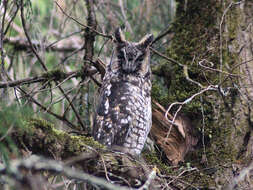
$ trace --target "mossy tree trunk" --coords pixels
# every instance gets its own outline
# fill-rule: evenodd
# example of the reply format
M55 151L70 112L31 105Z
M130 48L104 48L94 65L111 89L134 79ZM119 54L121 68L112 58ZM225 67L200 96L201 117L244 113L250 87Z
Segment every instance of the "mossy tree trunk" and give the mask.
M218 85L217 91L209 91L199 96L183 107L183 112L186 113L204 134L206 138L201 138L203 147L194 161L190 160L194 164L200 164L205 168L213 168L211 178L209 172L202 174L206 177L200 177L199 183L205 184L209 187L213 186L217 187L229 183L231 179L237 175L235 171L240 171L241 168L247 166L252 158L253 150L252 151L253 141L252 135L253 123L252 105L253 99L253 25L253 2L249 0L236 2L232 0L221 1L205 0L201 1L187 0L183 1L177 0L178 5L176 18L173 26L175 33L168 51L168 56L187 66L188 68L189 77L193 80L200 83L205 87L209 85ZM201 90L199 86L186 79L184 71L182 67L177 65L172 66L169 64L174 73L169 90L169 102L182 101ZM241 187L248 187L249 184L243 183Z
M172 80L165 82L168 94L156 98L165 106L176 101L183 101L202 90L198 83L205 87L212 85L218 88L213 91L208 91L199 95L183 106L182 112L189 117L202 134L200 138L201 149L184 160L191 165L198 168L197 172L182 176L181 181L189 181L183 186L204 187L218 189L232 181L240 172L242 168L247 166L252 158L253 150L253 140L252 136L253 122L252 106L253 98L253 23L253 0L246 0L238 2L231 0L222 1L218 0L177 0L178 4L176 16L172 29L174 35L168 50L168 55L182 65L166 63L161 66L161 75L164 75L164 80ZM70 135L53 129L49 124L34 120L29 124L33 126L30 133L15 133L14 138L21 147L37 154L64 160L84 153L85 161L81 163L84 171L104 178L110 171L115 179L128 179L128 183L135 187L135 178L143 183L147 180L147 176L153 166L157 164L163 173L168 174L171 169L159 160L154 153L146 152L142 154L149 168L145 166L137 159L128 160L124 157L120 158L118 154L99 150L100 146L90 138ZM246 181L240 184L241 189L249 189L250 183ZM172 179L165 177L170 183L179 177L181 172L179 167L177 177ZM195 83L186 78L186 67L190 77ZM160 184L164 180L162 176L156 179ZM153 85L153 93L157 86ZM174 114L177 109L171 109ZM167 185L167 181L163 182Z

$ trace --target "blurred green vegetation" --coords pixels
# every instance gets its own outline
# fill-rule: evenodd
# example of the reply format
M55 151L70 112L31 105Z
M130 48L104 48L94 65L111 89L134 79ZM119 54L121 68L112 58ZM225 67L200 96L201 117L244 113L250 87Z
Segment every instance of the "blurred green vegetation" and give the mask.
M55 43L54 46L60 49L68 47L81 48L84 42L84 32L80 32L69 36L69 34L79 31L82 27L75 20L86 25L87 11L85 1L75 1L69 0L65 1L37 0L24 0L24 10L27 30L36 50L49 71L60 70L66 72L75 71L83 67L91 64L84 59L85 50L77 53L62 51L46 51L45 48L50 44ZM121 25L126 25L126 30L125 35L127 39L135 41L140 40L146 33L152 33L156 36L165 31L172 21L175 11L175 0L147 1L132 0L122 1L115 0L106 2L95 1L95 9L97 21L97 30L103 33L109 34L113 34L115 29ZM62 87L67 94L71 102L76 108L87 128L91 125L96 103L96 99L98 95L98 86L90 79L85 77L82 79L72 79L63 82ZM74 123L78 122L76 116L70 107L69 103L64 97L54 82L49 82L44 84L39 84L23 85L22 88L31 94L36 100L49 109L59 115L64 114L67 119ZM6 52L5 67L9 73L13 73L12 80L17 80L30 77L39 76L45 72L40 63L32 54L29 48L25 51L18 49L14 45L5 44L4 47ZM96 40L94 44L94 61L98 56L105 64L109 63L113 48L113 43L100 36L96 36ZM165 85L167 78L154 77L154 83L155 95L166 107L170 102L168 99L168 90ZM19 11L5 37L9 38L12 37L26 39L22 26L19 9ZM20 5L20 1L10 1L7 12L10 17L14 15L16 8ZM40 107L31 104L33 112L44 115L53 122L58 122L54 117L41 111ZM153 44L155 48L167 48L169 37L164 37L162 43ZM160 58L155 55L152 59L152 65L158 65L165 62ZM8 88L8 95L12 97L16 97L11 88ZM62 13L62 10L75 19L74 21ZM96 79L101 83L100 76L96 76ZM80 82L85 83L79 89ZM23 96L21 103L26 102Z
M0 105L0 154L2 161L7 165L10 158L10 157L14 158L18 156L20 152L19 151L16 144L15 143L15 139L12 139L11 134L17 132L17 129L22 130L24 130L26 126L26 122L28 118L29 118L33 115L33 111L27 106L21 108L20 106L16 105L12 105L8 106L2 103Z

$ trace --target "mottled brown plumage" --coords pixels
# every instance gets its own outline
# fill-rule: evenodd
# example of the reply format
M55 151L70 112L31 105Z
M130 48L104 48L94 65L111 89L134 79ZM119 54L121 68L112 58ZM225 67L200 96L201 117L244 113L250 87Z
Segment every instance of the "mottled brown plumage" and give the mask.
M101 89L101 93L100 100L98 105L93 128L93 137L99 142L119 151L135 155L140 154L142 150L151 126L151 99L150 95L151 85L150 54L148 48L153 39L153 35L146 35L139 43L130 42L126 41L120 29L117 29L115 33L115 52L110 63L107 66Z

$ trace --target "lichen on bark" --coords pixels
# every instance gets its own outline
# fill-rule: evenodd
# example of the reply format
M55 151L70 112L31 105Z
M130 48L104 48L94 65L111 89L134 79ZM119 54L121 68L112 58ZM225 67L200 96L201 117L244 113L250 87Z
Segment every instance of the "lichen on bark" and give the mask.
M13 135L14 139L16 139L18 145L25 149L29 150L35 154L39 154L45 156L57 158L66 159L74 156L79 155L84 152L89 152L91 147L95 149L98 148L103 149L104 146L95 141L92 137L79 136L60 130L56 129L56 127L51 123L43 119L39 118L32 118L27 120L24 128L19 128Z
M177 13L173 26L174 35L170 44L167 55L182 64L187 65L190 78L200 83L204 86L211 84L215 85L219 84L222 89L230 89L229 93L225 95L218 91L207 92L201 95L202 102L200 98L196 98L186 105L183 106L182 112L188 115L196 125L200 132L203 132L200 139L201 148L186 159L186 162L190 162L195 166L204 170L196 175L199 180L195 181L197 185L202 185L210 187L228 183L228 181L219 179L224 179L224 175L229 178L232 176L232 165L242 161L242 157L238 156L243 146L245 136L248 132L247 119L244 114L248 113L248 108L246 104L242 105L241 103L240 85L238 77L229 76L224 73L228 73L236 75L240 74L240 68L231 69L241 61L238 52L242 46L237 36L243 33L242 29L245 25L249 24L244 17L245 13L244 9L249 9L249 1L238 3L231 1L213 1L209 0L197 1L190 0L186 1L178 1ZM156 87L156 83L154 81L153 98L159 101L166 102L170 104L177 101L184 101L195 93L201 91L199 87L187 80L181 66L166 62L163 66L169 68L171 80L168 90L168 95L159 94ZM205 59L207 66L212 67L213 71L204 69L199 63ZM211 174L204 168L213 168ZM247 164L248 158L243 157L243 162ZM192 181L189 177L187 180Z

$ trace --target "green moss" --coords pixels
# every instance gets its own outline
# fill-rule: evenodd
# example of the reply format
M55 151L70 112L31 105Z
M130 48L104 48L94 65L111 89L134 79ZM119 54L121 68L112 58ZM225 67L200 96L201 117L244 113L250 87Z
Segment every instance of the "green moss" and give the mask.
M226 23L228 27L227 26L228 32L228 36L231 40L232 39L236 38L238 33L238 29L239 23L242 19L241 17L242 17L239 11L236 7L237 6L232 6L226 15Z
M158 167L160 171L161 172L167 174L171 174L172 172L172 167L171 167L167 164L163 163L160 158L158 158L156 153L155 152L151 153L149 152L146 152L142 153L143 158L145 159L148 165L153 165Z
M217 18L221 19L224 12L223 7L217 2L208 0L198 1L191 0L186 4L178 3L176 20L173 26L174 35L167 52L167 56L188 67L188 74L191 79L200 83L204 86L212 84L217 84L223 79L228 76L217 72L207 72L204 68L199 65L199 62L205 59L213 63L213 69L220 69L220 37L219 24L217 24ZM223 168L224 164L229 165L236 161L238 153L238 146L239 142L235 142L237 137L241 135L237 132L240 127L233 124L232 118L234 118L233 111L237 98L236 94L221 98L218 93L212 92L208 92L201 95L202 101L198 96L186 105L183 106L183 110L181 110L184 114L188 115L197 128L201 131L203 127L201 123L203 115L201 109L204 109L205 132L204 136L209 138L205 138L205 153L208 161L207 166L203 165L202 160L204 154L203 149L196 151L192 157L185 159L202 171L186 177L185 180L191 184L194 180L194 185L199 185L202 187L208 187L215 186L214 176L222 175L227 168ZM166 94L160 89L160 84L156 77L153 82L152 97L160 102L167 107L171 103L184 101L201 90L197 85L187 80L182 67L178 65L170 63L165 63L159 68L152 68L153 73L157 75L162 74L165 81L166 75L158 72L161 70L169 69L165 72L170 73L171 81L167 88ZM239 46L232 41L236 36L240 18L238 11L234 6L227 12L223 27L228 21L227 30L222 31L222 39L223 44L222 55L223 71L230 72L229 70L235 63L237 56L235 52L229 50L228 44L232 44L235 48ZM152 155L148 155L147 159L149 163L160 164L159 159ZM222 87L232 86L231 81L222 82ZM207 172L206 167L215 168L213 173ZM179 107L175 107L174 111Z
M42 130L43 134L41 132L41 135L45 134L43 143L48 145L55 146L59 145L64 147L64 151L66 151L66 153L73 153L76 155L78 155L84 151L87 150L88 146L89 146L96 149L102 149L105 147L96 141L91 137L77 136L71 135L66 132L56 129L53 124L52 124L45 120L38 118L34 118L29 120L28 125L33 129L29 132L33 131L39 134L38 129L38 128Z
M169 103L168 100L168 89L167 89L163 86L163 82L161 80L157 79L158 80L153 80L152 85L152 89L151 93L152 99L156 100L157 101L162 105L167 107L168 103Z
M104 149L105 147L105 146L100 144L99 142L95 141L92 137L76 136L71 136L71 142L74 142L73 146L70 146L70 149L76 148L77 146L77 149L83 149L80 147L85 147L86 149L88 145L89 146L93 148L95 148Z
M59 69L55 69L57 70L48 71L48 72L43 74L42 76L48 79L60 80L66 78L66 74Z
M177 9L177 18L173 24L172 29L174 33L173 39L167 51L168 56L182 64L187 65L189 77L193 80L198 82L207 87L210 83L214 84L217 79L217 76L211 73L207 73L203 74L203 68L199 66L198 62L204 59L211 61L215 61L219 60L219 52L216 45L219 43L218 40L219 29L215 27L218 16L212 13L219 13L216 3L208 0L198 2L192 1L188 2L186 10L183 3L179 3ZM182 66L166 62L153 69L152 67L152 72L156 75L164 77L162 82L160 78L154 78L152 85L152 98L156 100L166 107L173 102L182 102L190 97L200 91L199 87L186 79ZM209 114L212 110L207 99L202 103L198 97L186 105L183 106L183 112L191 117L197 120L201 117L201 105ZM176 111L178 107L174 107L172 112ZM166 89L162 88L166 87Z

